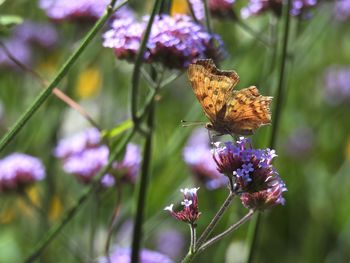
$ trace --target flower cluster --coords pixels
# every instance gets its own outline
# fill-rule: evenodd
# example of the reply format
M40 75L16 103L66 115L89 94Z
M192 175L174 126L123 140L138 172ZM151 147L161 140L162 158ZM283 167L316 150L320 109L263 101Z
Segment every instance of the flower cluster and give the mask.
M180 190L183 194L184 195L184 199L181 203L182 206L183 204L183 208L181 211L177 211L177 212L173 211L173 204L164 208L164 210L169 211L172 216L178 220L185 222L189 224L194 225L201 213L199 212L198 205L198 201L197 192L199 188L192 188L190 189L186 188Z
M85 183L91 182L93 178L108 162L109 151L108 147L102 144L100 134L97 129L88 129L69 138L61 140L54 151L54 155L62 160L63 160L63 167L64 171L75 175L80 182ZM117 175L122 180L127 182L134 183L138 172L141 161L141 153L139 147L133 144L128 144L124 158L121 162L114 162L110 171L101 180L102 185L108 187L114 185L115 179L113 175Z
M210 190L216 189L224 186L228 185L228 178L219 173L216 167L216 164L212 157L210 149L210 144L207 129L201 128L194 131L183 151L183 156L185 161L190 168L192 172L200 182L205 184L206 187Z
M348 20L350 17L350 0L337 0L334 9L334 14L336 19L343 21Z
M98 263L130 263L131 261L131 249L129 248L123 248L116 246L113 250L113 251L109 256L109 258L103 257L98 260ZM173 261L167 256L155 251L152 251L147 249L143 249L141 250L140 251L139 257L139 262L142 263L172 263Z
M0 192L4 192L14 190L20 190L26 186L37 181L42 180L45 176L45 170L42 162L38 159L29 155L24 154L20 153L14 153L0 160Z
M234 144L230 142L224 143L217 143L216 147L213 151L213 157L217 165L218 171L233 179L235 183L234 190L236 193L240 194L242 203L248 208L262 210L268 207L279 204L284 204L284 198L282 197L282 193L287 190L284 183L279 176L272 165L272 160L276 155L274 150L266 149L253 149L250 140L240 136L240 139Z
M170 68L185 68L196 59L209 57L217 60L221 58L224 53L222 39L217 35L212 35L208 33L202 25L196 24L188 15L179 15L171 16L164 14L156 16L152 28L149 39L147 43L144 58L145 62L158 62ZM114 49L116 56L121 59L134 60L139 49L143 33L147 25L148 17L144 17L142 22L138 22L132 18L128 19L117 19L112 22L111 27L103 36L104 39L103 46Z
M209 10L212 15L219 18L224 18L229 17L234 18L235 16L233 10L233 5L235 2L235 0L209 0L208 3ZM202 0L189 0L189 2L193 11L195 17L199 20L203 20L205 19L205 15L204 4Z
M10 37L2 41L9 51L17 60L26 65L31 64L33 59L32 56L32 48L36 45L42 48L46 49L50 49L56 44L58 37L57 31L50 25L48 24L39 23L27 20L21 24L13 28L13 30ZM0 66L13 68L17 66L10 59L2 48L0 48Z
M101 0L97 1L93 0L77 0L73 1L67 0L39 0L39 7L44 10L47 16L51 19L56 21L71 20L96 20L102 16L107 6L110 2L110 0ZM134 15L127 7L121 7L114 15L121 18L121 17L125 18Z
M350 88L349 84L350 78L350 68L348 67L337 65L335 65L328 68L325 73L324 78L325 87L324 92L324 96L326 101L330 104L336 105L350 100Z
M281 0L273 0L269 1L263 0L250 0L247 6L241 9L241 15L243 18L247 18L251 16L255 16L265 12L266 11L270 10L276 14L277 16L281 16L282 10L283 5ZM317 5L317 0L292 0L292 6L290 12L291 15L296 16L302 16L307 17L309 9Z

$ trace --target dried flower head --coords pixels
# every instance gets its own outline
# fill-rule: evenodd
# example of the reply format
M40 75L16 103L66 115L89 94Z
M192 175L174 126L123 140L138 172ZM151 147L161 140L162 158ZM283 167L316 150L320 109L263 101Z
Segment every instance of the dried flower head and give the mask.
M183 157L185 161L190 168L193 174L195 175L199 182L203 183L210 190L216 189L224 186L228 185L228 178L222 175L217 169L215 161L213 160L212 155L210 148L210 142L208 136L208 132L205 128L200 128L195 130L189 139L183 151Z
M197 192L199 188L187 188L179 190L183 193L184 197L184 200L180 204L184 206L182 210L177 212L173 211L173 204L164 208L164 210L169 211L172 216L178 220L194 225L197 220L201 214L198 209L198 201Z
M20 153L14 153L0 160L0 192L4 192L14 190L20 190L24 187L38 181L42 180L45 176L45 171L44 167L42 163L38 158L28 155Z
M196 59L201 58L210 57L216 60L220 59L224 54L223 43L219 36L209 34L202 25L196 24L189 16L183 15L179 15L171 16L165 14L161 15L156 15L145 51L144 58L145 62L158 62L170 68L185 68ZM140 46L141 38L147 24L149 17L144 17L142 23L132 19L115 20L111 25L111 29L104 34L104 41L103 46L113 48L117 57L122 59L126 59L133 61Z

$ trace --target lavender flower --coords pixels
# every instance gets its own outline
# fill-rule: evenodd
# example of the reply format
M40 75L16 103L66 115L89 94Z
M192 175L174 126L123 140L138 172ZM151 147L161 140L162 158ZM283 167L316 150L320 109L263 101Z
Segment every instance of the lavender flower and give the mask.
M303 160L305 157L309 155L314 145L314 133L310 128L306 127L303 127L296 129L286 138L285 145L285 149L286 155L299 159Z
M39 4L40 8L44 10L49 18L57 21L66 20L96 20L102 16L107 6L110 2L110 0L97 0L99 1L91 0L77 0L73 1L67 0L40 0ZM124 7L117 11L116 16L121 17L126 17L132 14L128 8Z
M223 18L228 17L233 18L236 16L235 15L232 8L235 1L236 0L209 0L208 3L209 10L212 15L219 18ZM205 19L205 12L204 5L202 0L189 0L190 3L193 11L196 18L197 19L201 21Z
M156 245L157 251L170 256L172 259L176 259L180 257L185 247L184 246L186 242L184 236L180 232L173 229L167 229L169 230L160 231L157 236L156 239Z
M343 66L339 65L333 65L326 69L324 76L325 89L324 90L324 95L326 102L332 105L337 105L345 102L350 101L350 88L349 84L350 78L350 67Z
M99 259L98 262L101 263L130 263L131 261L131 249L127 248L123 248L116 246L113 250L113 251L110 255L110 260L104 257ZM140 250L139 261L141 263L172 263L173 261L168 257L167 256L157 252L145 249Z
M211 148L210 150L209 144L208 133L206 129L202 128L194 131L187 144L183 151L183 156L185 161L188 165L193 173L200 182L204 183L206 187L210 190L216 189L228 185L228 178L219 173L216 167L216 164L212 157Z
M0 161L0 192L4 192L12 190L19 190L24 187L32 183L42 180L45 176L45 170L42 162L38 159L29 155L24 154L20 153L13 153Z
M103 167L108 164L109 151L108 147L102 144L100 134L97 129L93 128L94 129L89 129L74 135L72 137L61 140L54 151L54 155L63 161L63 168L65 172L75 175L80 182L85 183L90 183ZM115 176L123 181L131 183L135 183L141 162L141 152L138 146L133 144L128 144L124 158L121 162L114 161L109 172L102 177L101 184L106 187L109 187L115 184Z
M334 8L334 12L335 18L339 20L344 21L348 20L350 17L350 0L338 0L335 5Z
M254 209L262 210L273 205L281 204L285 203L281 193L287 190L283 182L272 165L273 158L277 156L274 150L266 149L253 149L250 140L242 137L234 145L230 142L222 143L217 143L213 155L215 161L220 172L233 179L235 183L235 191L241 195L241 200L245 206Z
M8 50L17 60L26 65L30 65L32 62L32 56L31 49L28 44L20 40L15 38L11 38L3 41L4 44ZM0 67L8 68L13 69L17 68L17 65L12 61L1 47L0 48Z
M176 15L173 17L164 14L156 16L152 28L146 50L144 56L145 61L150 62L159 62L170 68L185 68L196 59L201 58L210 57L216 59L220 59L223 54L222 41L217 35L210 35L201 25L194 23L190 17L185 15ZM117 20L112 23L112 28L103 35L104 41L103 46L114 49L117 57L123 59L134 60L140 45L141 38L149 18L145 16L141 23L131 19L121 20Z
M273 11L277 16L281 16L282 12L282 5L283 5L281 0L250 0L247 6L241 9L241 15L243 18L247 18L251 16L255 16L265 12L269 10ZM294 16L302 16L306 17L310 14L308 13L309 9L317 5L317 0L293 0L291 9L290 14Z
M194 225L195 223L198 219L201 213L199 212L198 207L198 201L197 192L199 188L192 188L190 189L187 188L179 190L183 193L184 197L184 200L180 204L184 206L182 210L177 212L173 211L173 204L164 208L164 210L169 211L172 216L178 220Z

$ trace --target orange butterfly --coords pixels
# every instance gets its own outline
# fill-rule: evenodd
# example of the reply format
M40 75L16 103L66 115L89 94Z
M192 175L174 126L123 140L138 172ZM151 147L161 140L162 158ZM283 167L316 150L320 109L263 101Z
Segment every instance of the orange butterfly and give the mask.
M216 131L220 134L230 134L249 135L253 134L255 130L261 126L271 122L271 116L269 106L273 98L260 95L258 89L254 86L237 91L233 90L239 81L239 77L235 71L226 71L217 69L215 65L211 59L201 59L190 65L188 71L188 75L194 92L204 111L204 112L211 122L206 124L207 129Z

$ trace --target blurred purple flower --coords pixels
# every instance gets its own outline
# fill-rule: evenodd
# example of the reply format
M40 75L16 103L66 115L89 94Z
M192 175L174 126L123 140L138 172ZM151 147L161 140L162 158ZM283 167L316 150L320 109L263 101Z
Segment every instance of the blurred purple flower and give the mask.
M306 127L300 127L302 128L295 129L286 139L284 146L286 155L293 157L297 159L302 159L309 155L314 145L314 133L310 128Z
M42 163L39 159L26 154L18 153L14 153L0 160L0 192L4 192L12 190L17 190L30 184L42 180L45 176L45 171L44 167Z
M14 38L9 38L11 39L4 40L3 43L8 50L13 56L14 57L23 64L28 65L32 64L32 54L30 46L22 40ZM10 68L14 69L18 66L11 60L3 49L4 48L0 47L0 67Z
M171 229L163 231L160 231L156 237L156 245L157 251L170 256L174 260L179 258L182 254L183 250L184 250L186 241L185 240L184 236L178 231Z
M192 172L200 182L204 183L206 187L210 190L216 189L228 185L228 178L219 173L217 169L215 161L213 160L211 150L209 146L210 144L207 129L201 128L194 131L183 151L183 156L185 161L190 167Z
M127 248L122 248L117 246L115 247L114 247L113 251L110 255L110 260L109 260L105 257L100 258L97 263L130 263L131 261L131 249ZM173 263L173 261L168 257L167 256L157 252L145 249L140 250L139 258L139 262L142 263Z
M324 96L327 103L334 105L340 104L344 102L350 101L350 67L343 66L339 65L333 65L326 69L324 76L325 87L324 92Z
M189 224L194 225L196 221L197 221L201 214L201 212L199 212L198 203L198 199L197 192L199 188L187 188L179 190L184 194L184 199L181 203L182 206L183 204L183 209L180 211L173 211L173 204L164 208L164 210L169 211L169 212L174 218L178 220Z
M343 21L348 20L350 17L350 0L337 0L334 9L334 14L336 19Z
M208 2L208 6L211 14L216 17L221 18L229 17L234 19L235 15L233 11L233 6L235 2L235 0L209 0ZM189 0L190 3L193 11L196 18L197 19L201 21L205 19L205 11L204 4L202 0Z
M241 200L246 207L254 209L262 210L274 205L280 204L284 204L284 198L282 197L282 193L287 190L284 183L272 165L273 158L277 156L274 150L266 149L253 149L250 140L240 136L240 139L234 144L230 142L222 143L216 143L213 156L219 171L220 172L233 179L235 183L235 191L241 195Z
M77 0L73 1L69 0L39 0L39 7L45 11L47 16L52 19L57 21L66 20L96 20L102 16L107 6L110 2L110 0ZM115 12L117 17L127 17L132 14L128 8L124 7Z
M250 0L247 6L241 9L241 17L246 18L258 15L266 11L270 10L274 12L277 16L281 16L282 12L282 0ZM309 18L309 9L317 5L317 0L292 0L292 4L290 14L294 16L301 16L304 18Z
M185 68L196 59L209 57L215 60L221 59L224 53L222 39L217 35L210 35L203 26L195 23L189 16L183 15L176 15L174 16L164 15L156 15L152 28L146 50L144 56L145 61L150 62L159 62L170 68ZM141 38L149 18L144 16L142 23L132 19L118 20L114 21L111 26L112 28L103 35L104 41L103 46L114 49L117 57L123 59L134 60L140 45Z
M91 128L60 141L54 151L54 155L63 161L63 168L66 173L74 174L81 183L90 183L100 170L108 164L109 151L108 147L102 144L100 134L98 130L94 128ZM124 159L119 162L115 161L112 166L108 174L104 175L101 180L101 184L106 187L109 187L115 184L115 178L113 175L125 182L131 183L135 183L141 162L141 152L139 146L132 144L128 144L126 148Z
M96 128L91 128L76 134L71 137L67 138L61 140L55 149L54 152L55 157L60 158L66 158L72 155L80 154L81 153L87 149L92 148L99 146L101 142L101 138L100 133Z

